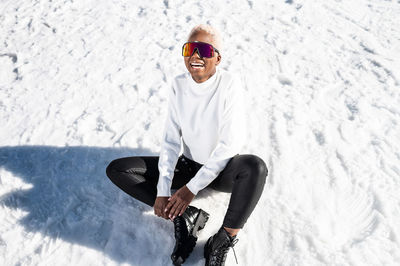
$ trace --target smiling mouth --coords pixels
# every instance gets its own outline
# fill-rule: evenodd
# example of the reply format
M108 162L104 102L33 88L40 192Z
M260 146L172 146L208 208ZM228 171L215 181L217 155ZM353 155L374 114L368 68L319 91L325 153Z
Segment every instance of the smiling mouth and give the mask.
M200 69L204 68L204 64L202 63L190 63L190 66L194 69Z

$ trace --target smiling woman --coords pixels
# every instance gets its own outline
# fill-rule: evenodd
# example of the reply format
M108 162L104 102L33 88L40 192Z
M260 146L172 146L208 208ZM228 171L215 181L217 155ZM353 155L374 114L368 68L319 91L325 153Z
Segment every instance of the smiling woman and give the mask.
M196 244L198 231L204 228L210 214L193 206L189 205L200 190L207 187L223 192L232 193L222 226L216 234L209 238L204 248L206 265L224 265L228 250L237 243L236 235L246 222L256 205L262 193L268 171L263 159L251 154L240 154L246 136L245 112L241 81L226 71L217 68L221 60L219 36L211 26L199 25L192 30L187 41L181 49L188 72L175 77L169 92L168 112L163 135L160 156L140 156L115 159L107 168L107 174L111 181L131 196L153 207L157 216L174 221L176 243L171 256L174 265L181 265L189 256ZM178 189L172 196L171 189ZM183 154L179 154L183 145Z
M216 71L216 67L221 61L221 56L218 49L213 47L219 47L216 45L220 45L217 41L218 34L211 34L206 31L199 30L199 26L197 30L192 30L191 36L189 35L188 41L183 47L182 53L184 57L185 65L192 77L197 83L201 83L209 79Z

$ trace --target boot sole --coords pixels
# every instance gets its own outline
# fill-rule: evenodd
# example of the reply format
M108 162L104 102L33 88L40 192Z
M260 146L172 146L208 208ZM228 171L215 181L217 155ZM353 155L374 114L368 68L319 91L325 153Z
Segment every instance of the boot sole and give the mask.
M205 225L209 218L209 214L204 211L200 209L200 211L197 217L192 231L190 235L190 248L188 249L189 253L188 257L193 250L196 244L197 240L197 232L201 230L205 227ZM173 260L171 256L172 261L173 261L173 265L180 265L184 263L187 258L183 258L180 256Z
M205 225L209 218L209 214L204 211L201 208L200 211L198 215L194 226L191 235L196 238L197 238L197 232L201 230L205 227Z

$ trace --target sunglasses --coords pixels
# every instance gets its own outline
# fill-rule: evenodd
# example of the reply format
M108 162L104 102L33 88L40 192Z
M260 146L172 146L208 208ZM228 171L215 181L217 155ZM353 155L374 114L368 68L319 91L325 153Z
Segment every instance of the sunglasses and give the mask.
M184 57L188 57L192 55L195 52L196 48L200 57L210 58L214 57L216 51L219 55L219 51L210 44L202 42L188 42L183 45L182 50L182 54Z

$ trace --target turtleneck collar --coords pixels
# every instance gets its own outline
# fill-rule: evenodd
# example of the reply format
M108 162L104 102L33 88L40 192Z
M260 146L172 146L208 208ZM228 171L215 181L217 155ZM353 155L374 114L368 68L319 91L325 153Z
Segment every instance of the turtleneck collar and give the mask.
M208 88L212 88L214 86L210 86L217 80L217 76L219 76L219 68L216 68L216 71L210 78L203 82L199 83L198 83L195 81L194 80L189 72L187 72L189 83L191 88L192 88L195 90L203 90Z

